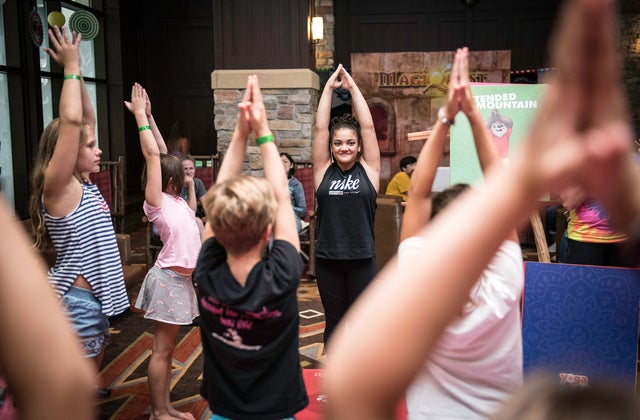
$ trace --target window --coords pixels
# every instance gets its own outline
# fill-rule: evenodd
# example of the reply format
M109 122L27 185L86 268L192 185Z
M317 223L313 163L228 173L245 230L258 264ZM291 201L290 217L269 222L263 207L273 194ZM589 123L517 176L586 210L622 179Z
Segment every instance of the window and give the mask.
M91 40L83 40L80 45L81 69L94 110L100 110L97 120L103 124L96 125L96 139L102 139L101 149L108 149L108 133L107 80L106 76L102 0L67 0L61 1L37 0L30 2L18 1L4 1L0 7L0 181L5 199L13 205L20 216L25 216L30 193L29 178L42 129L58 114L58 103L63 81L63 70L52 62L44 50L49 43L47 31L48 27L47 16L51 11L59 11L66 17L65 27L75 11L84 10L93 14L100 24L100 31L97 37ZM43 29L43 45L39 47L29 37L29 15L35 10L39 14Z
M9 100L7 72L3 70L0 73L0 121L4 122L0 127L0 186L6 199L10 205L14 206L13 168L12 158L11 129L9 115ZM0 66L7 66L4 19L3 10L5 8L0 8Z

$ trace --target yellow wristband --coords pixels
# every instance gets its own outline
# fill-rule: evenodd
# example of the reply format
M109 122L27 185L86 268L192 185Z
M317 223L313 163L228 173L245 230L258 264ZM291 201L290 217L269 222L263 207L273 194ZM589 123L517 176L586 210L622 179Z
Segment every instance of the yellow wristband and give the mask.
M79 80L81 80L81 76L76 74L66 74L68 75L64 75L63 79L66 80L74 79Z
M256 144L259 146L266 143L275 141L273 134L269 134L264 136L256 138Z

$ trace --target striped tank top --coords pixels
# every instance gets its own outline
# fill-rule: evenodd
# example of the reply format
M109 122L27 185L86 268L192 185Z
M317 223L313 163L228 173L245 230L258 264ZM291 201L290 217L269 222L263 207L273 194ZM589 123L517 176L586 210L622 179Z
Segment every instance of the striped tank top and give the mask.
M112 316L123 312L130 306L125 286L121 261L109 208L95 184L82 183L82 196L78 207L69 215L62 217L54 217L49 215L42 205L45 222L54 248L57 253L56 264L49 270L48 277L50 282L59 296L65 295L80 274L88 281L96 298L101 303L103 315Z

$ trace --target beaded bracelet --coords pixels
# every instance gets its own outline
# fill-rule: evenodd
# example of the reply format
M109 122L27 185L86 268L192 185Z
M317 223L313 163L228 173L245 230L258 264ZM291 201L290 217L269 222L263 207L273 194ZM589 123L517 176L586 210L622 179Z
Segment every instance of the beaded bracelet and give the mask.
M81 80L81 76L76 74L66 74L68 75L64 75L63 79L66 80L74 79L79 80Z
M256 138L256 144L259 146L266 143L275 141L273 134L269 134L264 136Z
M144 125L146 126L142 126L138 127L138 131L141 132L147 130L151 130L151 127L148 125Z

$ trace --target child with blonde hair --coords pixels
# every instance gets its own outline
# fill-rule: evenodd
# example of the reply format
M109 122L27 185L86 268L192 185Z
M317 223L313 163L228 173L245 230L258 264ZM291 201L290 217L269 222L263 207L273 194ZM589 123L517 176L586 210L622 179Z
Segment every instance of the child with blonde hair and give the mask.
M286 177L266 117L266 113L256 76L250 76L239 110L238 123L215 184L204 197L207 221L203 235L203 245L194 276L201 315L200 321L204 358L204 376L201 393L208 402L214 419L237 418L288 419L309 404L299 363L297 290L303 267L297 230ZM256 143L263 157L265 178L240 175L247 146L247 138L252 131L257 135ZM274 243L268 247L271 235Z

